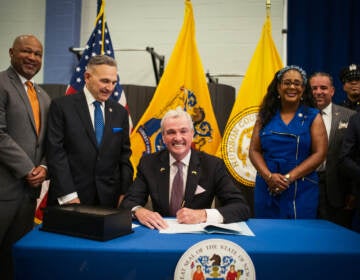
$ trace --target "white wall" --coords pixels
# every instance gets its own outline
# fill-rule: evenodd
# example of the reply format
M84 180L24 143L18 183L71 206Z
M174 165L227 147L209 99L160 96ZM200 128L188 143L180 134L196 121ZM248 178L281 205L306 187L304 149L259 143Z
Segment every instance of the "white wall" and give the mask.
M211 74L228 74L244 75L259 39L266 16L265 0L192 0L195 19L197 43L204 69ZM144 49L148 46L153 47L158 54L165 55L166 62L168 61L183 23L185 6L183 0L106 0L105 12L114 48L119 49ZM139 52L117 51L115 55L119 65L119 71L121 82L125 84L156 85L150 55L146 52ZM282 40L283 0L271 0L271 15L273 31L273 38L281 56L282 53ZM83 1L81 37L81 41L84 46L93 28L96 10L96 1ZM218 82L234 86L237 92L242 80L242 77L221 77Z
M0 71L7 69L10 64L10 60L8 51L12 44L16 36L23 34L33 34L42 42L44 42L45 26L45 6L46 0L11 0L5 1L1 1L0 14ZM35 78L35 80L40 84L43 80L43 75L42 68Z
M266 14L265 4L266 0L193 0L197 42L204 69L213 75L220 74L228 74L244 75L259 39ZM106 0L105 12L113 43L114 49L139 49L144 50L148 46L153 47L158 54L163 55L168 62L184 19L184 0ZM9 1L2 1L0 12L0 70L6 69L9 64L8 50L17 35L25 33L34 33L43 43L45 31L45 6L46 0L13 0ZM120 80L124 84L155 85L155 80L150 55L144 51L131 52L119 51L115 54L119 65ZM82 48L90 36L95 21L97 0L83 0L81 36ZM283 0L271 0L271 13L273 37L279 53L282 54L282 37L281 33L283 17ZM242 77L221 77L218 82L234 86L237 92L242 80ZM42 83L42 70L36 77L36 81Z

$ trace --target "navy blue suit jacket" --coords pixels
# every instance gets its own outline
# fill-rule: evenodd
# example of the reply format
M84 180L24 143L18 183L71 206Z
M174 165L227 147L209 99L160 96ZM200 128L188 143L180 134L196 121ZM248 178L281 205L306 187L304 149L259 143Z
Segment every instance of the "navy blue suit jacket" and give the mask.
M214 197L217 197L221 205L217 208L224 218L224 223L230 223L248 219L250 215L250 211L246 201L240 190L234 184L231 178L228 174L225 166L222 160L218 158L205 153L192 150L188 171L184 199L185 203L185 207L193 209L207 209L211 207ZM148 197L150 194L153 210L160 213L164 217L170 216L169 209L169 181L170 171L168 150L164 150L153 154L143 156L140 161L137 170L137 176L134 183L129 189L121 205L124 208L131 209L135 206L139 205L143 206L147 203ZM200 185L205 191L196 195L196 190Z
M77 191L81 203L91 205L99 205L111 207L115 207L120 194L124 194L132 182L133 172L132 166L129 160L131 153L129 137L129 130L128 113L120 104L111 100L105 101L105 124L103 138L100 147L97 146L95 134L84 92L79 93L54 99L50 107L48 123L47 152L50 179L49 196L48 200L49 204L57 204L57 198Z

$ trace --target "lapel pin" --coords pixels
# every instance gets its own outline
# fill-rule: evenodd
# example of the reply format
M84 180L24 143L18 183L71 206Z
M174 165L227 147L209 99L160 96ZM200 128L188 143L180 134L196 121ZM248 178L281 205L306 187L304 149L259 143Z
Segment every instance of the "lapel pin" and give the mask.
M197 172L193 170L191 173L194 175L197 175Z
M109 108L109 112L112 112L112 108Z
M161 167L160 170L160 172L165 172L165 168L163 167Z

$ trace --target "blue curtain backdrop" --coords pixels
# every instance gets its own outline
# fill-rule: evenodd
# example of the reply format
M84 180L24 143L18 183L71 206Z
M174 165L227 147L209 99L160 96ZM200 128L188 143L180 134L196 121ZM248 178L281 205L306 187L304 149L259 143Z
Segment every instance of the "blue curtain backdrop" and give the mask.
M342 68L352 63L360 64L360 0L288 0L288 39L287 43L288 53L288 65L295 64L301 66L310 74L316 71L322 71L330 73L334 78L334 83L336 88L336 92L333 101L339 104L344 100L345 94L342 89L342 85L339 79L339 73Z

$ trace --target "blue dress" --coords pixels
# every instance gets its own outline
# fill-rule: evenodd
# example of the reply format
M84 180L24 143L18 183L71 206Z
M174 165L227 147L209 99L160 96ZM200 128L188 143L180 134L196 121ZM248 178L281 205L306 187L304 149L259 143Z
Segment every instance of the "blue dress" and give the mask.
M311 153L311 139L310 128L314 119L319 112L317 109L304 106L300 106L291 122L286 125L281 118L279 110L268 124L260 130L260 141L264 159L271 173L277 173L286 174L306 159ZM317 173L314 171L304 177L294 181L287 190L283 191L280 195L273 196L267 191L268 187L264 179L257 173L254 194L254 209L256 218L286 218L295 219L297 218L310 219L316 218L317 214L319 190Z

